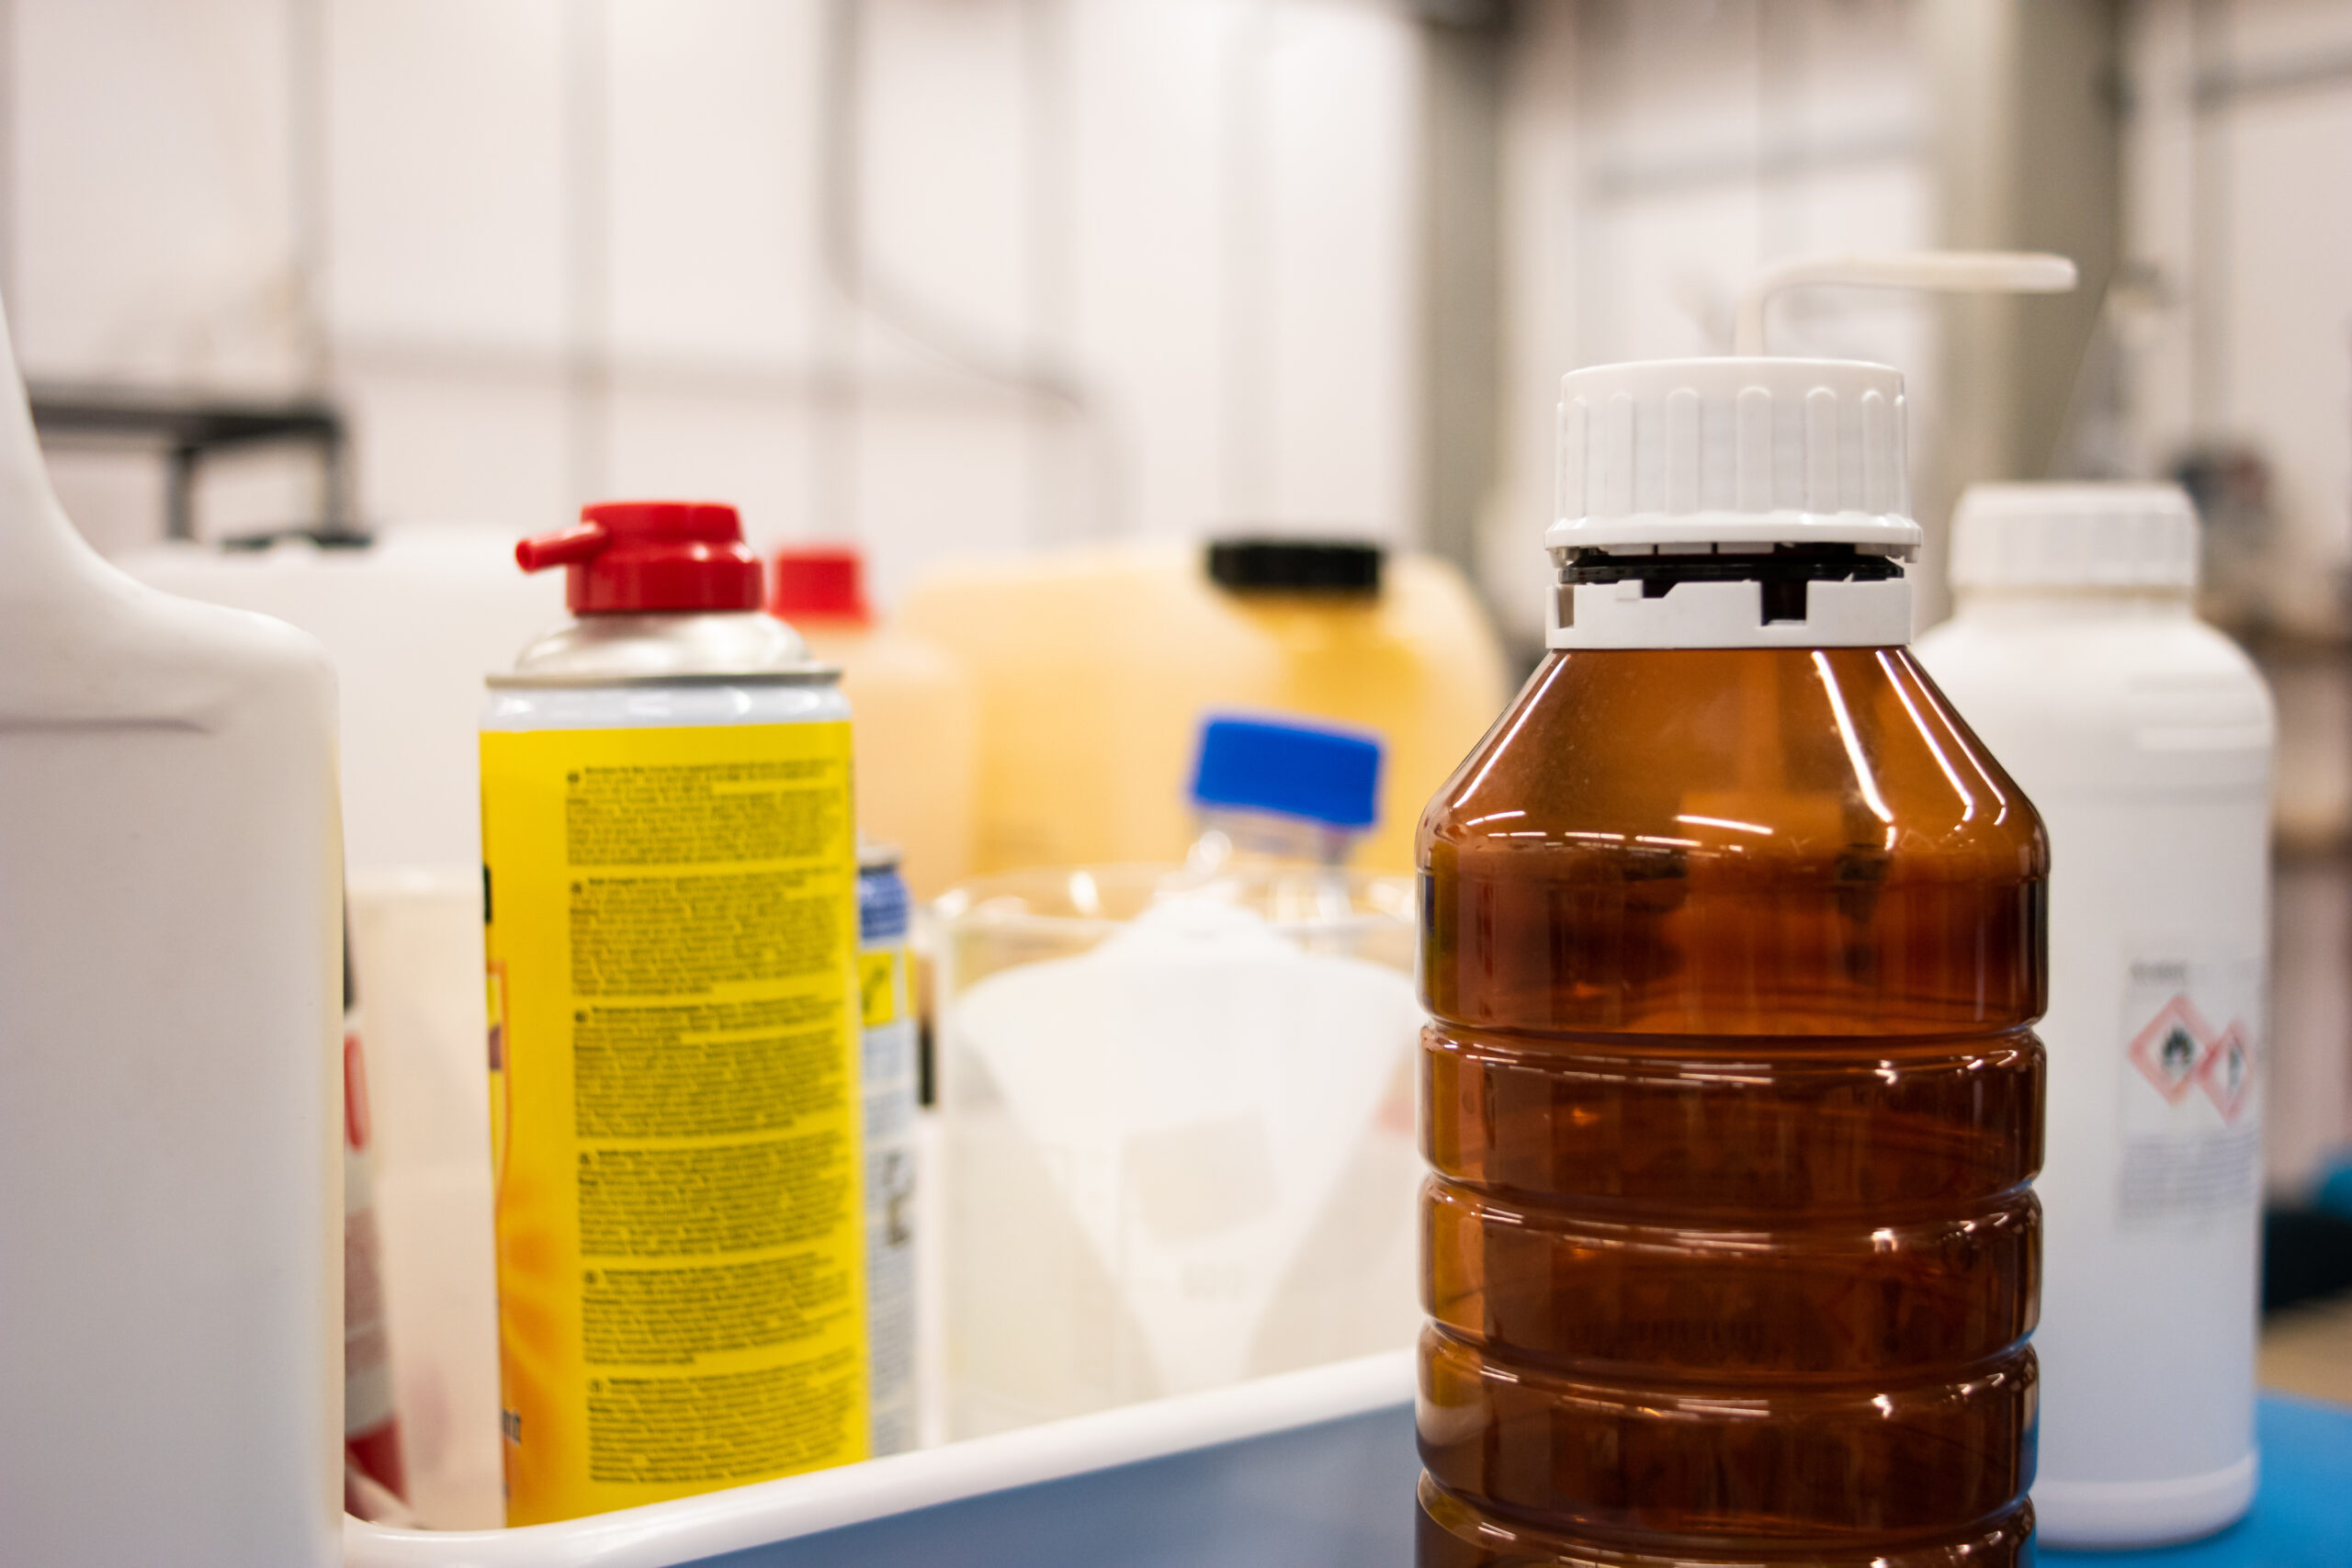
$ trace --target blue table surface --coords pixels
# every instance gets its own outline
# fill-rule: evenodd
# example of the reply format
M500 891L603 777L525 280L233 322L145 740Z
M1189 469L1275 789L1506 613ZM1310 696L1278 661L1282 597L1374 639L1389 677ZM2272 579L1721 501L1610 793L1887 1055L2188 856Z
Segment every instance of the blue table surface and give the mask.
M2259 1402L2257 1416L2260 1472L2256 1498L2247 1517L2231 1529L2201 1541L2152 1551L2099 1552L2041 1549L2038 1556L2043 1564L2097 1564L2108 1568L2352 1568L2352 1407L2267 1397Z
M1389 1405L1337 1420L958 1499L700 1561L713 1568L1359 1568L1411 1562L1410 1495L1419 1466L1408 1409ZM2076 1552L2040 1550L2041 1568L2089 1563L2101 1568L2352 1568L2352 1408L2272 1398L2261 1401L2257 1419L2261 1470L2258 1495L2248 1517L2227 1531L2196 1543L2147 1552Z

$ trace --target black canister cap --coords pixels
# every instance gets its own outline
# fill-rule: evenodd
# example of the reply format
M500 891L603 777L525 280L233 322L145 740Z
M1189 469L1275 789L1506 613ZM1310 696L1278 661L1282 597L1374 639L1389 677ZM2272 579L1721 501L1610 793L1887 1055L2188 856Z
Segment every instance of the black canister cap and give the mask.
M1234 592L1281 592L1339 596L1375 596L1380 592L1384 550L1380 545L1358 542L1259 537L1236 537L1211 541L1207 550L1207 572L1213 582Z

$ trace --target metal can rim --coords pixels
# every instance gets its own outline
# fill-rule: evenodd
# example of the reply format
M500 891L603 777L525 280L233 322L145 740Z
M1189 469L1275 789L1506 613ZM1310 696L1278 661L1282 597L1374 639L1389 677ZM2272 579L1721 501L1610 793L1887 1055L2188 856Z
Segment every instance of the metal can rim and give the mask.
M838 665L813 663L786 669L727 672L700 671L637 675L614 673L493 673L485 678L490 690L621 688L668 686L816 685L837 684L842 672Z

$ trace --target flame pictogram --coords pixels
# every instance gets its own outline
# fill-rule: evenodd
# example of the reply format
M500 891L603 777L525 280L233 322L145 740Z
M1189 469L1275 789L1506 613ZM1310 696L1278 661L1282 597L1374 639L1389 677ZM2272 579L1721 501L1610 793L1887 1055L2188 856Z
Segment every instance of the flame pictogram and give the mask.
M2227 1122L2234 1122L2249 1098L2255 1076L2254 1050L2244 1025L2233 1021L2214 1043L2197 1072L2197 1081Z
M2214 1043L2213 1032L2183 994L2171 998L2127 1047L2130 1058L2169 1103L2179 1103L2194 1086Z

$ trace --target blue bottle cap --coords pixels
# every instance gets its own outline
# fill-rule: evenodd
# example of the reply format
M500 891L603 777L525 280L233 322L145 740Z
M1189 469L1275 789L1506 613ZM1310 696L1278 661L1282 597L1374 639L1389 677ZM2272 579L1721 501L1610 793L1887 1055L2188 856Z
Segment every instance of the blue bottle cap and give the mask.
M1366 829L1374 823L1382 744L1369 734L1301 723L1214 716L1204 724L1192 791L1193 803L1202 807L1251 809L1300 818L1343 829Z

